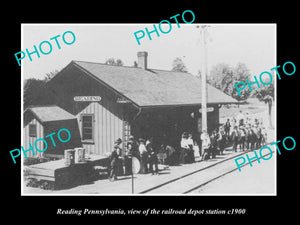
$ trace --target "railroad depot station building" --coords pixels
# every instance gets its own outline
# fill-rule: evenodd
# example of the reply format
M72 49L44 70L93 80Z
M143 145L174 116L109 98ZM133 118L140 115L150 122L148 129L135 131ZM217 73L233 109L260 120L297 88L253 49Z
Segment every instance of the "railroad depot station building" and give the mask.
M23 144L24 149L29 149L29 143L33 143L36 139L44 137L63 128L67 128L71 134L71 140L67 143L60 143L56 140L59 145L51 149L51 144L43 154L63 156L64 150L77 147L83 147L88 154L105 155L112 151L114 142L118 138L122 138L124 149L129 136L148 138L152 137L157 144L165 143L176 147L180 145L181 135L184 131L191 132L195 138L199 137L201 129L201 80L189 73L152 69L147 67L148 52L138 52L138 67L118 66L90 62L72 61L49 81L46 85L53 95L54 105L36 106L30 106L24 111ZM224 104L233 104L238 102L234 99L208 84L207 89L208 127L208 132L219 126L219 108ZM38 151L34 158L41 155ZM32 152L27 152L29 158ZM41 145L38 149L45 149Z

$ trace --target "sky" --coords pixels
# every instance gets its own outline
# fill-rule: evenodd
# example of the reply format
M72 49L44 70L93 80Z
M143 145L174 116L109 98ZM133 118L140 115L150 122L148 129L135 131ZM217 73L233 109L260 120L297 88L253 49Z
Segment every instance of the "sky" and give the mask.
M181 57L189 72L195 75L201 68L202 58L201 49L200 30L195 27L202 24L180 24L180 28L174 23L170 32L166 34L159 32L159 38L155 33L151 33L152 41L146 36L140 40L141 44L139 46L133 33L141 30L145 31L146 26L149 30L153 29L153 24L22 24L21 51L27 49L31 53L34 49L34 45L38 48L40 43L44 41L49 41L52 45L52 52L47 55L40 54L40 58L35 54L32 55L32 61L30 61L27 55L21 62L22 66L23 79L32 78L43 79L46 73L53 71L62 69L73 60L77 60L104 63L107 59L112 57L121 59L125 66L133 66L134 61L137 61L137 51L148 51L148 68L155 69L171 70L173 60L177 57ZM245 63L253 76L258 75L263 71L267 71L276 66L276 24L205 24L211 26L207 29L209 34L208 41L208 70L218 63L227 63L233 67L239 62ZM66 31L72 31L75 35L76 39L74 43L70 45L66 45L61 38ZM59 35L58 40L62 49L58 49L55 40L49 40L53 37ZM168 25L164 25L161 29L168 30ZM66 40L70 42L71 36L66 36ZM44 44L44 51L47 51L47 46ZM157 21L155 26L159 27Z

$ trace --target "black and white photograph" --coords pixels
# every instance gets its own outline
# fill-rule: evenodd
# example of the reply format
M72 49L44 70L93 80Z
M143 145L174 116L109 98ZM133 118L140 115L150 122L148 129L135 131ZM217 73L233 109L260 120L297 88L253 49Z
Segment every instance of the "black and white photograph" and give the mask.
M21 160L21 191L22 195L188 195L201 196L205 195L230 196L265 195L275 197L277 180L276 146L270 144L276 142L276 65L276 24L246 24L186 23L191 20L186 11L186 21L177 24L173 21L155 24L21 24L21 52L16 55L16 64L21 64L22 84L22 146L20 151L11 152L13 160ZM284 67L287 73L292 73L294 64L287 62Z
M3 66L1 95L2 111L2 167L3 220L15 223L20 217L21 223L68 223L117 223L179 223L227 223L227 219L242 222L268 223L282 219L297 221L298 209L296 200L298 183L298 167L297 138L298 128L297 45L296 6L288 2L262 4L253 2L195 2L194 7L175 2L163 5L152 2L89 2L48 2L17 4L5 6L3 15L2 46Z

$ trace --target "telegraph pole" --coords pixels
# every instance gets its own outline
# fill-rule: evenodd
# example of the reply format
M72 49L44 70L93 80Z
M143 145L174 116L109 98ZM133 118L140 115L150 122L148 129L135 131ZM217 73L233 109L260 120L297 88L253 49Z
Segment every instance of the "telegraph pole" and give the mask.
M206 25L205 25L200 26L200 27L202 51L202 58L201 75L201 80L202 86L201 84L202 94L201 104L202 116L202 131L206 130L207 132L207 32L206 34L208 26Z

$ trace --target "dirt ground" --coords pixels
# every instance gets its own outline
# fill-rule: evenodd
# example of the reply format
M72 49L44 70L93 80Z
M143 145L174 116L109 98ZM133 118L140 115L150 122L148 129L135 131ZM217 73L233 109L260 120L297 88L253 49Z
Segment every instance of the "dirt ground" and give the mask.
M221 108L220 109L220 119L226 118L234 116L236 116L239 112L241 109L243 113L248 113L249 115L254 114L260 113L268 110L268 105L263 102L261 102L257 99L256 98L252 98L247 100L248 104L232 105L228 106L231 108L226 108L228 107L224 106Z

